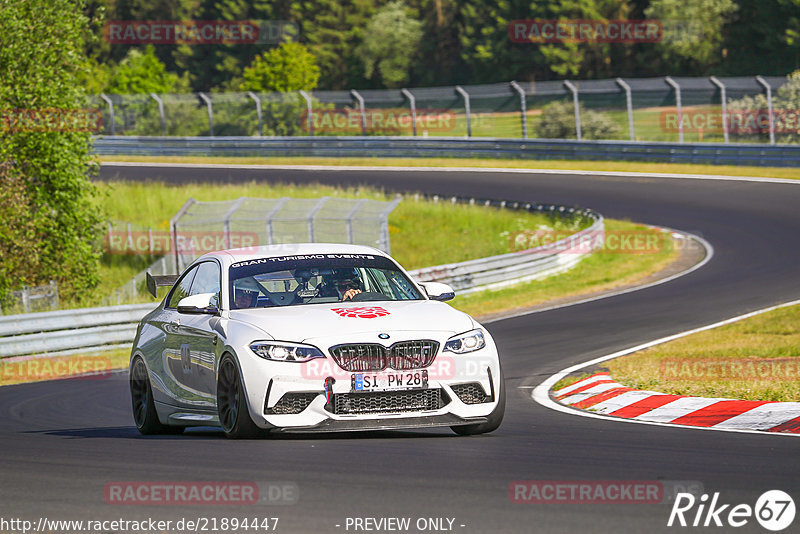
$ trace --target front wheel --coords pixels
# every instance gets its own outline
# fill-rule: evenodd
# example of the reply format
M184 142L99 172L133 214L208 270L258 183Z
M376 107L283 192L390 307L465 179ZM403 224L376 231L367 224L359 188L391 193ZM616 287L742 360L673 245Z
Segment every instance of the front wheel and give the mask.
M217 386L217 407L220 424L227 437L236 439L257 437L262 432L252 420L250 416L238 368L232 356L226 354L219 366Z
M483 423L468 425L452 426L451 429L457 434L464 436L488 433L497 429L500 425L504 417L506 399L506 395L504 377L501 366L499 372L498 389L497 394L498 402L496 406L489 415L487 421Z
M141 357L136 357L130 370L130 386L133 414L135 423L140 433L144 435L165 434L181 434L185 427L164 425L160 422L155 408L149 374L145 364Z

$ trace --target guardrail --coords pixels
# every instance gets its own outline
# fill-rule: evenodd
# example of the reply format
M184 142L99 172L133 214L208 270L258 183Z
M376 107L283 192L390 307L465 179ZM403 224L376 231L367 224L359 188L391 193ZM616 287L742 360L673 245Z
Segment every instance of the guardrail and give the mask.
M574 252L571 247L561 245L577 242L584 236L593 235L604 231L604 220L600 214L591 210L547 204L515 202L457 197L440 198L434 195L433 201L460 203L573 217L580 216L592 219L592 225L566 238L546 246L501 255L420 269L408 273L420 281L438 281L450 284L461 294L502 286L551 275L568 270L584 257L587 251ZM0 358L30 355L60 355L83 351L95 351L122 346L134 339L138 322L155 307L155 303L129 305L0 316ZM570 249L569 254L559 254L564 248Z
M624 161L796 167L800 166L800 145L638 142L629 141L516 139L500 138L457 138L365 137L151 137L103 136L94 140L95 154L106 156L129 155L160 156L215 156L236 157L259 156L305 156L328 157L360 156L387 157L519 158L525 159L612 160Z

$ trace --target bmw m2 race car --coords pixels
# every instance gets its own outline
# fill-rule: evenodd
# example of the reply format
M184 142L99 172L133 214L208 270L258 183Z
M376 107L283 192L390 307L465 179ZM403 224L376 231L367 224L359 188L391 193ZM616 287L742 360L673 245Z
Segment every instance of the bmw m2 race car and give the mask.
M504 417L506 391L495 342L486 330L471 317L442 302L454 298L453 289L443 283L417 283L392 258L378 250L358 245L300 244L212 252L195 260L180 276L148 277L148 288L155 296L157 286L172 286L162 303L141 321L133 345L130 364L130 386L135 423L142 434L177 433L189 426L220 426L229 438L250 437L267 432L298 432L401 429L449 426L461 436L495 431Z

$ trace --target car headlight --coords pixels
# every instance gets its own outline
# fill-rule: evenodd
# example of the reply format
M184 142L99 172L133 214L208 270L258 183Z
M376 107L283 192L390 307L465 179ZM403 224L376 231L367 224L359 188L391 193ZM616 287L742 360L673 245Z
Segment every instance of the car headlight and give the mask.
M483 333L481 329L477 329L467 332L452 337L444 344L443 352L448 351L460 354L472 352L481 349L486 345Z
M257 355L265 359L276 361L293 362L305 362L317 358L323 358L325 357L319 349L310 345L273 341L257 341L250 344L250 349Z

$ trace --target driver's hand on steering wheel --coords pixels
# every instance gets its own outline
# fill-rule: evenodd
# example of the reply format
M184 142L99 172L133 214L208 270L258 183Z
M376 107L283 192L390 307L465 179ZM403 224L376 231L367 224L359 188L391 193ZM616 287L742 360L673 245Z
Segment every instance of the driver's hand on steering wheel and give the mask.
M351 288L346 291L343 296L342 300L349 300L353 298L357 294L361 293L361 289L355 289Z

